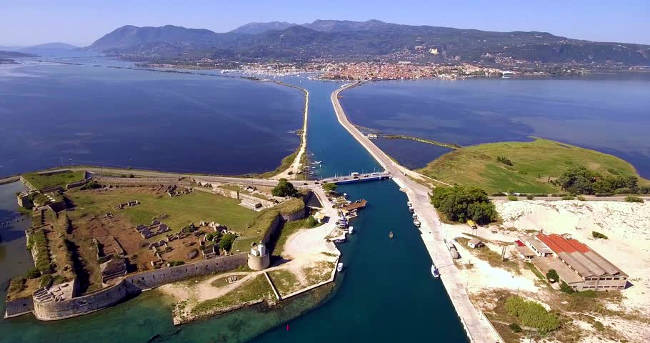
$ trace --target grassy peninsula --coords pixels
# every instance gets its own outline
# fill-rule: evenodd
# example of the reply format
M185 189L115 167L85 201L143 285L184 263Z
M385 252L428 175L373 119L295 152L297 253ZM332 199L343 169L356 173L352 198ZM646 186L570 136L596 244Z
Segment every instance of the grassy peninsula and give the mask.
M508 142L490 143L464 147L447 153L418 171L428 176L448 183L480 187L489 193L502 192L548 193L561 192L561 187L550 182L560 177L568 169L581 166L605 176L638 176L634 167L627 162L614 156L546 139L537 138L531 142ZM639 185L647 185L649 181L639 177Z

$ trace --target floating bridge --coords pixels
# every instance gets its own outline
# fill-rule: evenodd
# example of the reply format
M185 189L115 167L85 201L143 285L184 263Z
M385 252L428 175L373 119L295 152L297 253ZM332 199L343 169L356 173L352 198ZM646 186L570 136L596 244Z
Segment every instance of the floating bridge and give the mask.
M388 179L392 176L389 172L383 171L385 172L362 173L358 173L354 172L349 175L345 176L338 176L322 179L319 181L322 183L347 184L373 181Z

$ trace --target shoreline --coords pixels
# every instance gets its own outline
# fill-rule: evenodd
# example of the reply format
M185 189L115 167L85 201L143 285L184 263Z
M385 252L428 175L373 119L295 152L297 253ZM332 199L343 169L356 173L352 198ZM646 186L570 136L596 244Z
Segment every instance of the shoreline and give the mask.
M419 174L406 169L395 162L357 129L348 119L338 99L340 93L345 90L361 84L357 83L347 84L335 90L331 95L331 101L339 122L370 154L379 164L392 174L393 180L407 196L420 216L422 223L420 230L422 234L422 239L432 259L437 265L445 267L440 276L448 295L471 342L488 342L503 341L498 333L492 326L484 315L471 301L466 288L463 284L460 272L453 262L441 233L441 222L429 200L429 189L422 185L412 180L408 176Z

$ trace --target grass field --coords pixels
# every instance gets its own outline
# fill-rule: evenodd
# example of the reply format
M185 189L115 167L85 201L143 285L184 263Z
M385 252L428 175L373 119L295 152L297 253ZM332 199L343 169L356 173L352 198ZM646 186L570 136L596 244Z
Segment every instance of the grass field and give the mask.
M168 224L174 233L192 222L197 223L201 221L214 221L225 225L232 230L242 233L247 233L248 225L256 217L257 213L238 205L238 200L203 192L194 192L190 194L175 197L134 189L119 189L108 192L94 191L73 191L66 193L79 210L95 215L100 215L110 212L117 214L124 214L133 225L150 224L154 217L166 215L161 221ZM114 206L132 200L140 200L140 205L117 211Z
M558 177L569 168L576 166L582 166L605 175L632 175L639 176L633 166L627 162L614 156L566 144L544 139L536 139L531 142L504 142L483 144L461 148L445 154L418 171L428 176L452 184L470 185L481 187L489 193L512 191L530 193L549 193L561 191L558 187L548 182ZM641 179L639 184L647 184L649 180ZM497 160L502 156L502 161Z
M85 172L81 171L67 171L63 172L49 175L44 175L36 173L32 173L22 174L23 178L29 182L32 186L39 190L47 187L54 186L59 186L63 187L69 183L79 181L83 179Z
M193 313L198 315L222 310L229 307L264 298L269 299L274 299L273 292L264 275L260 274L252 280L248 281L243 285L233 290L218 298L204 301L196 305L192 310Z

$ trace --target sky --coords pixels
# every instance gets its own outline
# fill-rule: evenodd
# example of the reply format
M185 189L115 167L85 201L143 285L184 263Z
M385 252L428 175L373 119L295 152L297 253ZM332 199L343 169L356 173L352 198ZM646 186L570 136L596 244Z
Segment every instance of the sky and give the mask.
M0 46L26 46L50 42L63 42L80 46L88 45L105 34L123 25L158 26L169 24L195 28L205 28L218 32L226 32L249 22L284 21L295 23L304 23L319 19L362 20L377 19L388 22L404 24L441 26L499 31L543 31L572 38L600 41L611 41L650 44L650 0L544 0L474 0L441 1L435 0L322 0L318 1L300 0L228 0L107 0L0 0Z

